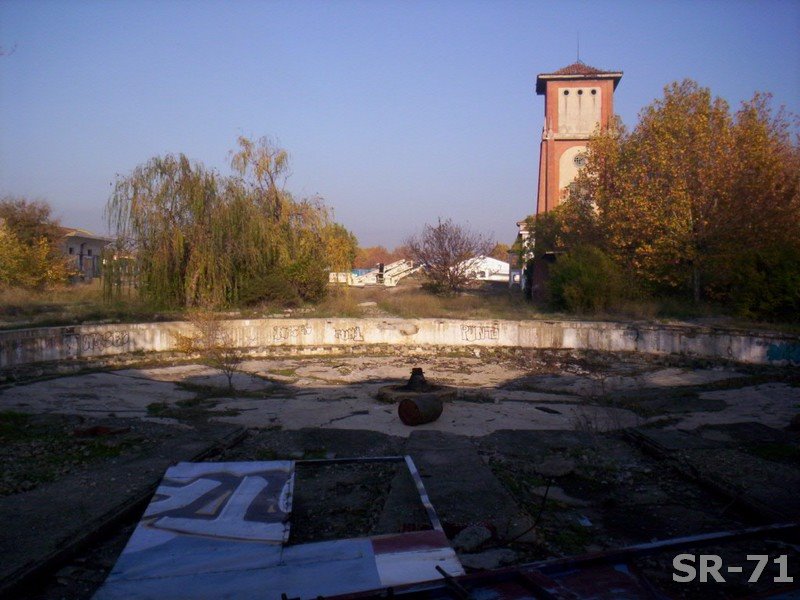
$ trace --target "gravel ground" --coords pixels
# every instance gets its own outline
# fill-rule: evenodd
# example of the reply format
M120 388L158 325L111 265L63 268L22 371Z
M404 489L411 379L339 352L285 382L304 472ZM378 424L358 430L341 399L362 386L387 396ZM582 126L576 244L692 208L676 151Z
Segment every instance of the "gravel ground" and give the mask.
M169 433L174 428L139 420L101 419L89 419L80 416L53 414L45 415L25 414L8 411L0 413L0 497L35 489L42 484L53 481L70 474L78 473L106 460L119 457L140 455Z

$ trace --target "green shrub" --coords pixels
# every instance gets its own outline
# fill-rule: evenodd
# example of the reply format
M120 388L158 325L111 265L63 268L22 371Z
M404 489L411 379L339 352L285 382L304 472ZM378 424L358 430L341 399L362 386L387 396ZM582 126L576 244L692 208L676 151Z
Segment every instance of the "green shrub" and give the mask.
M603 251L593 246L577 246L568 253L560 257L551 268L549 284L551 305L554 309L580 313L604 312L616 309L632 296L629 285L623 272Z
M751 252L743 251L731 285L728 291L730 304L737 315L742 317L772 321L800 321L800 257L794 248L773 248L768 250Z
M299 296L306 302L318 302L324 298L327 288L327 273L325 269L315 257L307 256L292 263L286 270L288 280Z
M266 303L282 307L292 307L302 305L302 299L293 285L289 282L288 277L281 269L276 268L270 272L265 273L257 277L249 277L244 279L239 290L239 303L244 306L249 306Z

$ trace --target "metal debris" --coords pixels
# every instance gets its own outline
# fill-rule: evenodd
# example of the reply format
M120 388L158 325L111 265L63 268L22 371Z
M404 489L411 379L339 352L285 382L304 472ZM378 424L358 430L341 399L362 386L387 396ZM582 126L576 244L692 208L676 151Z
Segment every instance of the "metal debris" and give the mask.
M106 582L94 596L98 600L133 598L218 598L222 597L311 598L334 594L350 594L366 590L441 579L441 569L455 577L465 573L444 532L410 456L363 459L213 463L181 463L168 470L135 531ZM403 460L410 472L430 520L431 530L397 534L288 545L296 462L315 464Z

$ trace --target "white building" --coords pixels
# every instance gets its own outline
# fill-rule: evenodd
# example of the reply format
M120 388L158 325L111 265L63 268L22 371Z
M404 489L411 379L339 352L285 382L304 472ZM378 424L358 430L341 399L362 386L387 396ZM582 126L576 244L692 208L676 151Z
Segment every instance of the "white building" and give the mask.
M112 240L106 237L97 235L87 230L78 228L61 228L62 237L59 243L62 251L67 258L71 269L77 273L80 279L88 281L100 275L101 257L103 250Z
M497 281L507 283L509 279L510 269L509 263L491 257L479 256L462 262L460 265L464 270L465 274L471 279L482 281Z

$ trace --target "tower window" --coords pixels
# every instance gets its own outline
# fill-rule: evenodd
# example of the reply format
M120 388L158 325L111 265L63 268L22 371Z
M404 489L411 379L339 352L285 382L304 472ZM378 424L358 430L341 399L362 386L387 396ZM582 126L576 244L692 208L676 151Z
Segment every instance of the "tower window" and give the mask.
M583 90L582 89L577 91L578 95L582 95L583 94Z
M598 90L591 90L591 94L594 95L596 95L597 91Z
M564 92L563 92L565 96L569 95L569 90L564 90Z

